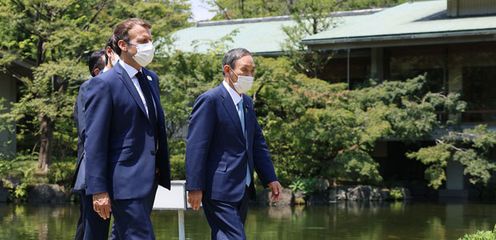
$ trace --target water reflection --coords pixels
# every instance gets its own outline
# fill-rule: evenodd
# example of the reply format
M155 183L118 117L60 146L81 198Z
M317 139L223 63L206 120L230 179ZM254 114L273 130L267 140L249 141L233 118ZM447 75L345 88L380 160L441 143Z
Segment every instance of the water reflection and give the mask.
M496 205L490 204L449 204L427 203L370 203L351 202L336 204L326 207L260 208L251 208L247 220L246 230L249 239L300 240L342 239L346 240L365 239L375 240L386 239L424 239L441 240L456 239L466 233L473 232L478 229L492 229L496 219ZM77 205L44 206L40 205L0 205L0 240L24 239L29 240L64 240L73 238L74 228L79 214ZM177 221L177 213L173 211L153 211L152 218L158 239L177 239L178 230ZM187 239L201 240L209 238L209 229L202 212L187 211L185 215L186 233Z

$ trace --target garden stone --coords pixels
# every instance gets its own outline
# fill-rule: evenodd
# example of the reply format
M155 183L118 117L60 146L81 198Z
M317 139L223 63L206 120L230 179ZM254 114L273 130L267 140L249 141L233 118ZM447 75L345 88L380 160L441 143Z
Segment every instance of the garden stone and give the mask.
M64 187L54 184L38 184L28 188L27 197L28 202L33 203L60 203L68 201L70 194L67 194Z

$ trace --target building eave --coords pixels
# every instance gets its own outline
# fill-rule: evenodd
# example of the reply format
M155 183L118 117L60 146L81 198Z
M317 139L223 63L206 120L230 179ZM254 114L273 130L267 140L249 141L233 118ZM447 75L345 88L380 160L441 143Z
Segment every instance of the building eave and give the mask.
M313 49L351 49L362 48L385 47L399 46L424 45L471 42L496 41L496 28L489 28L487 29L468 30L460 31L438 32L415 33L403 34L381 35L357 37L341 38L311 39L302 41L302 43Z

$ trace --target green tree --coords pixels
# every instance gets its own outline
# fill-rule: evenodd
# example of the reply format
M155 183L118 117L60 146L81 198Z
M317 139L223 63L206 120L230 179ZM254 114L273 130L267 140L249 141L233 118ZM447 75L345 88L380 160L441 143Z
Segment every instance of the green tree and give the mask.
M216 10L216 14L213 18L213 20L226 20L242 18L251 18L258 17L277 16L286 15L290 12L288 6L291 6L295 0L207 0L208 4Z
M38 154L38 167L41 172L47 172L52 157L64 158L74 153L76 137L71 115L78 87L89 76L86 64L86 56L93 50L101 49L108 38L114 25L125 18L140 17L149 20L156 28L155 36L167 37L172 30L186 25L190 14L186 0L168 1L144 1L130 0L122 1L88 0L81 1L71 0L5 0L0 2L0 63L4 72L9 68L14 60L21 61L30 64L32 73L30 77L19 77L15 74L11 74L22 82L20 101L12 104L12 110L7 114L10 119L15 121L19 138L23 140L38 139L24 144L32 147Z
M329 0L327 1L315 0L248 0L203 0L206 2L213 8L216 14L213 18L213 20L226 20L244 18L264 17L273 16L279 16L292 14L292 10L298 5L305 4L311 4L316 6L320 5L322 10L328 12L334 9L327 8L329 3L335 2L340 4L340 10L351 10L375 8L391 7L398 4L406 2L408 0L355 0L337 1Z
M478 125L478 126L460 131L451 131L444 135L436 139L436 143L434 146L422 148L420 150L408 154L409 157L419 160L428 167L425 173L425 178L430 181L430 186L437 189L443 184L446 179L446 168L449 161L454 161L459 163L464 166L464 174L468 176L471 184L487 184L496 168L496 162L491 157L491 152L494 148L496 144L496 132L490 130L484 125Z
M287 40L282 44L282 48L291 60L293 66L298 71L306 74L312 77L318 77L327 63L332 57L329 51L310 49L301 42L306 36L314 35L327 30L335 26L334 22L335 18L330 14L341 9L341 2L336 0L299 0L290 8L291 16L295 23L294 25L284 26L283 30L287 36Z
M428 136L435 129L444 123L437 120L438 111L445 110L455 112L463 109L464 103L459 100L459 96L455 94L446 95L429 93L424 90L425 78L421 77L401 82L372 83L369 87L348 91L346 84L330 84L324 81L296 73L292 70L290 61L286 59L257 59L258 68L257 75L256 111L262 124L279 173L286 180L298 178L308 178L323 176L331 180L348 180L362 182L376 182L381 180L378 170L378 164L370 155L377 140L391 138L413 140Z
M409 0L350 0L346 1L343 1L343 4L342 9L345 10L368 9L373 8L383 8L392 7L399 4L407 2Z

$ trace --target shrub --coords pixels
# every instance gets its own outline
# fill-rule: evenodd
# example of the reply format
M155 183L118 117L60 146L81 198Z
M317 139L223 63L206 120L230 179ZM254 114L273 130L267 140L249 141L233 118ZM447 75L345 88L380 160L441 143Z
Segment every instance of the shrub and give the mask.
M53 163L50 167L48 173L48 182L51 184L56 184L63 185L66 187L70 187L75 170L76 164L73 162L56 162L58 163Z
M390 195L392 199L396 201L404 199L404 197L403 192L401 188L395 187L397 188L392 188L390 192Z
M327 185L329 185L324 179L320 178L309 178L307 179L298 179L292 182L289 186L289 187L293 192L300 191L301 191L306 194L310 194L312 193L324 191L330 186Z
M475 233L471 234L467 234L465 235L461 238L458 239L461 240L496 240L496 225L495 228L493 231L478 231Z
M171 179L176 180L182 180L186 179L185 160L185 156L182 154L176 154L178 155L173 155L170 157L171 169Z
M10 191L12 197L17 201L23 201L27 196L27 187L35 181L34 175L36 167L36 162L29 159L29 156L19 156L18 158L10 160L0 160L0 179L5 187Z

